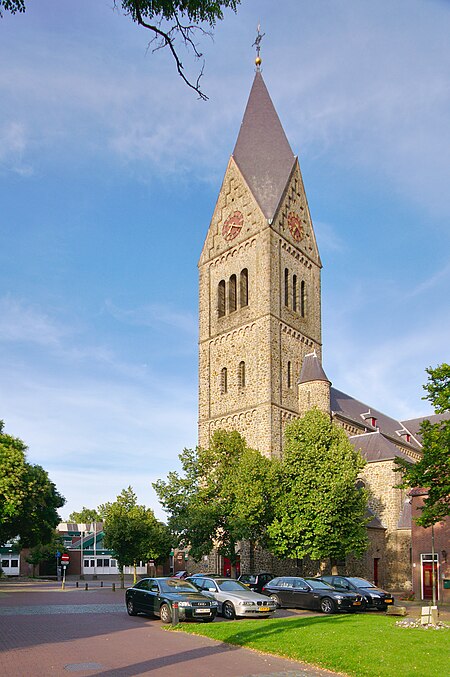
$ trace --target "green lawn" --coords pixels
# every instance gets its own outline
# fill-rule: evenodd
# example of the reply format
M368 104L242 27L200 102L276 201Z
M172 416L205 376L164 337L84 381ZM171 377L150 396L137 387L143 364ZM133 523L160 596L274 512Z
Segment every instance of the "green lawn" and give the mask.
M442 677L450 672L450 630L405 629L396 627L394 618L373 613L367 614L311 617L294 617L279 619L246 620L205 624L182 623L177 629L184 632L203 635L224 642L278 655L354 676L391 677Z

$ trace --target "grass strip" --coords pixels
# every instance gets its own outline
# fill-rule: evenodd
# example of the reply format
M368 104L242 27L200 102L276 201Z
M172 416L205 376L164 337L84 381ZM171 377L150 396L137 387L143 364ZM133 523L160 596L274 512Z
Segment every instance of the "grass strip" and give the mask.
M312 617L294 617L279 619L244 620L231 622L218 622L210 624L184 623L179 626L180 631L204 636L231 644L300 661L357 677L441 677L448 673L450 662L450 631L446 629L438 630L417 628L409 629L395 627L395 618L371 614Z

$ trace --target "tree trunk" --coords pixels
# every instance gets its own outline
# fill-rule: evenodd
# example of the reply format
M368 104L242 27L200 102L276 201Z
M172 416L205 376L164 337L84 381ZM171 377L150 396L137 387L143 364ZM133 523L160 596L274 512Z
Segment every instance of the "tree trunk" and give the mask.
M250 573L256 573L254 569L254 565L255 545L254 543L251 539L249 542L249 561Z
M120 574L120 580L121 586L120 584L121 589L124 589L124 577L123 566L120 566L119 572Z

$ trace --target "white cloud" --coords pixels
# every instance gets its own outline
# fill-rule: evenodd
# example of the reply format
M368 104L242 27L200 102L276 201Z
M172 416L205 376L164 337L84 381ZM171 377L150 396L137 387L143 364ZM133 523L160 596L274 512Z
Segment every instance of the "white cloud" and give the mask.
M172 310L168 305L158 304L151 304L143 307L131 309L122 309L118 307L110 301L107 301L105 305L106 310L117 320L123 323L130 325L148 327L154 328L159 326L163 326L172 328L187 334L192 337L197 335L198 325L198 319L190 313L183 313L176 310Z
M4 124L0 128L0 169L13 172L25 177L30 176L33 172L31 167L22 161L27 147L27 133L24 125L13 121Z

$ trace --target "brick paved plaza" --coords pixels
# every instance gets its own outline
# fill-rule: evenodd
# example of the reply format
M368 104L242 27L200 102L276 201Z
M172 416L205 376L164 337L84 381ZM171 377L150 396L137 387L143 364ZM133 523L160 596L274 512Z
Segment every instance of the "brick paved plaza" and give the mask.
M0 581L0 675L11 677L46 677L50 675L64 675L116 677L139 675L151 675L155 677L168 677L181 674L196 677L230 677L268 675L275 677L315 677L332 674L326 671L309 668L293 661L281 659L234 647L200 637L165 631L159 620L142 616L129 617L125 610L123 589L94 588L91 582L88 591L70 584L63 592L56 583Z

